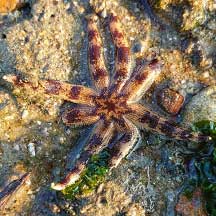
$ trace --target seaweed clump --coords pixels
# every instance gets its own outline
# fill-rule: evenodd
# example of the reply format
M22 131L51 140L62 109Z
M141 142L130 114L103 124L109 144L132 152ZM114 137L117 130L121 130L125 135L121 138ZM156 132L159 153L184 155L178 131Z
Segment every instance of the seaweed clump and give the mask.
M85 170L81 175L80 179L78 180L73 184L64 189L62 192L65 197L69 199L74 199L79 195L85 195L89 194L97 188L105 179L107 172L108 174L109 169L108 164L108 160L110 155L107 149L104 150L98 154L92 156Z
M196 131L200 131L206 135L210 135L213 139L213 144L209 147L207 155L202 152L198 155L194 156L190 161L188 165L189 177L189 181L183 193L188 199L191 199L195 191L200 187L205 205L205 209L209 215L216 215L216 122L206 120L194 123L193 129Z

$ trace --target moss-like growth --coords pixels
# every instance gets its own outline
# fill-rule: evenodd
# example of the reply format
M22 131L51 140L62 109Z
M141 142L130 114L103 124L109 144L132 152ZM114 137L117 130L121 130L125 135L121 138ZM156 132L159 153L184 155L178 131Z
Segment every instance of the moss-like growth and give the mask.
M74 199L77 195L89 194L91 192L100 184L104 181L106 174L109 170L108 165L108 160L110 155L107 149L106 149L101 152L101 153L92 156L88 164L86 169L81 175L80 179L77 181L72 185L63 190L62 192L66 198L70 199Z

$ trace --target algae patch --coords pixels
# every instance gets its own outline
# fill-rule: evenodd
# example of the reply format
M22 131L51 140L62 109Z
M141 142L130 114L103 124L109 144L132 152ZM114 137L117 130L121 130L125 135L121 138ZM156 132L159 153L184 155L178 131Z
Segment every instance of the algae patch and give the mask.
M203 120L203 121L196 122L193 126L193 130L197 131L201 131L203 134L211 136L215 142L216 144L216 122L207 120Z
M108 164L108 160L110 155L107 149L105 149L101 153L92 156L88 164L86 169L81 175L80 179L72 185L63 190L62 192L66 198L70 199L74 199L77 195L82 195L91 193L97 186L105 180L105 177L109 170Z

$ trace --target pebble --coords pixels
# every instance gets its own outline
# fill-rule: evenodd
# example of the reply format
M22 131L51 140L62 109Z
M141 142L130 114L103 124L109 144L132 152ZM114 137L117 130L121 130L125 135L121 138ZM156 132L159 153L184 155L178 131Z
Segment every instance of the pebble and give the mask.
M29 114L28 110L23 110L22 115L22 119L26 119L27 118Z
M65 141L65 137L59 137L59 141L62 145Z
M14 146L14 149L17 151L21 150L20 149L19 145L18 144Z
M32 157L35 157L36 155L35 143L29 143L28 146L28 150Z
M167 112L173 115L175 115L179 112L183 105L184 101L184 97L180 94L177 92L173 90L168 88L164 88L156 95L157 101L158 104Z
M106 18L107 16L107 11L105 9L100 13L102 14L100 14L102 18Z
M56 214L61 212L61 210L57 205L52 203L52 204L49 205L50 208L52 212Z
M40 125L41 125L41 121L37 121L37 124Z

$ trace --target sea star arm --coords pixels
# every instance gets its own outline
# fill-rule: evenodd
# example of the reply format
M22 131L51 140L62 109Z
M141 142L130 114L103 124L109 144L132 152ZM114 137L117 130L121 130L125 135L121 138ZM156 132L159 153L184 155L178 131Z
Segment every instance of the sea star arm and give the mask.
M95 108L87 106L78 106L80 107L73 108L64 112L62 116L62 118L63 122L67 125L71 125L76 127L77 126L89 125L94 123L99 120L100 117L95 113Z
M87 18L88 22L87 31L88 29L88 35L89 47L88 45L89 53L89 67L91 75L95 85L98 90L102 90L104 88L108 87L109 83L109 75L106 68L104 60L102 44L102 40L100 36L100 34L98 30L96 20L97 22L97 17L94 15L92 15Z
M96 154L100 151L105 147L106 147L113 134L113 124L108 124L110 125L105 124L101 119L96 125L83 152L81 154L75 165L64 179L58 183L53 183L52 182L51 187L56 190L62 190L66 188L68 186L74 183L80 178L80 175L84 170L88 161L92 155Z
M118 165L121 161L129 152L134 145L135 145L139 138L140 137L138 129L133 123L125 118L125 131L123 135L114 143L114 145L111 150L111 157L109 160L109 165L110 169L117 167Z
M207 142L211 140L212 138L208 136L206 136L200 133L195 133L189 130L190 129L185 129L178 126L173 122L167 120L161 117L155 113L147 109L143 106L139 104L132 104L130 105L131 111L128 115L127 113L126 116L129 119L136 125L140 128L144 128L143 129L147 128L160 134L180 140L184 140L198 142Z
M152 60L148 65L144 65L137 67L133 74L131 75L131 79L127 82L123 89L123 94L125 94L128 99L127 100L128 103L133 103L139 101L144 94L150 87L155 80L157 78L161 71L161 64L156 60Z
M8 75L3 77L6 81L10 82L15 86L19 88L21 88L32 91L36 91L39 93L51 95L55 96L61 99L75 103L77 103L89 105L94 105L94 97L98 94L92 89L84 86L78 85L74 85L64 82L57 81L53 80L39 80L38 84L35 86L32 82L23 80L18 76L14 75Z
M115 92L120 92L121 89L129 77L130 75L130 71L131 57L129 45L126 38L125 39L124 33L121 27L121 23L120 23L118 18L117 15L116 15L112 13L110 16L109 24L110 30L114 44L116 48L116 54L115 69L115 73L112 80L111 89Z

